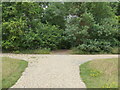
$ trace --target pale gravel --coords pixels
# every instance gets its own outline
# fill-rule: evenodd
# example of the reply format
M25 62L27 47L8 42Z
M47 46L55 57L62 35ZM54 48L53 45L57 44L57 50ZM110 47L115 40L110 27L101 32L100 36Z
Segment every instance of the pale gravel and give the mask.
M118 58L118 55L48 55L30 54L2 54L0 56L7 57L15 58L25 60L29 62L27 67L20 78L16 83L16 84L11 87L12 88L87 88L80 77L80 73L79 68L80 64L81 64L88 61L97 59L106 58Z

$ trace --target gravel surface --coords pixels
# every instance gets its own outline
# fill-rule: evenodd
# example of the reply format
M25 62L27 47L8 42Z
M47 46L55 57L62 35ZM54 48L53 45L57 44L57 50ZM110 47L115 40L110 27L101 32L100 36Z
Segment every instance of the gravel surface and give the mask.
M10 57L14 58L21 59L25 60L29 62L28 66L25 71L17 82L12 88L84 88L86 87L84 83L82 81L79 74L80 73L79 69L79 65L85 62L96 59L105 58L116 58L119 56L117 55L50 55L28 54L2 54L1 56L6 57Z

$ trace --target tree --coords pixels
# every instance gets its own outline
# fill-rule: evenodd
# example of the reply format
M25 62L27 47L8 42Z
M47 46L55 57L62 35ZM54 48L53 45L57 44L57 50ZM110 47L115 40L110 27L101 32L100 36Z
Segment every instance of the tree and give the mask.
M40 20L40 16L42 16L39 14L42 14L42 9L39 4L40 3L24 3L20 2L8 3L4 2L2 5L3 9L3 16L2 23L3 21L3 26L2 30L3 30L2 34L3 38L2 37L3 41L2 43L3 49L12 50L16 50L20 48L22 43L21 44L21 39L24 38L25 34L29 32L30 29L31 31L31 27L34 31L35 26L34 21L37 20L35 19Z
M67 13L66 9L64 5L64 3L57 2L55 3L49 3L48 6L47 4L45 9L44 7L44 12L42 20L43 23L48 23L52 25L56 25L60 27L61 29L65 29L65 25L66 21L65 18L66 20Z
M20 2L8 3L4 2L3 5L3 17L2 22L3 26L2 27L3 31L2 34L3 38L2 44L3 50L9 50L14 51L12 50L29 49L45 48L56 49L60 48L64 49L65 48L78 47L78 49L87 50L90 48L89 52L90 51L96 52L101 51L110 51L110 47L114 47L118 45L120 43L118 29L119 12L118 7L119 7L118 3L106 2L81 2L77 3L73 2L69 3L62 2L52 3L49 2L45 3L46 2L36 3ZM104 46L108 46L107 48L103 48ZM95 49L97 50L92 50Z
M16 3L3 3L3 33L2 31L3 36L3 40L2 44L3 50L11 50L9 51L24 49L28 49L45 48L56 49L58 45L62 32L62 30L57 28L59 26L51 25L47 23L46 24L41 22L42 17L43 17L44 3L22 3L18 2Z
M67 38L66 41L70 41L72 46L76 46L80 44L84 44L85 41L95 40L97 39L99 41L106 40L112 43L112 41L113 43L115 38L114 36L116 32L117 34L118 26L118 22L116 18L115 12L116 8L112 9L111 4L109 3L103 2L105 3L101 3L95 2L97 3L73 3L72 2L71 7L69 11L70 11L71 18L68 18L68 23L67 21L66 26L65 33L67 34L66 37Z

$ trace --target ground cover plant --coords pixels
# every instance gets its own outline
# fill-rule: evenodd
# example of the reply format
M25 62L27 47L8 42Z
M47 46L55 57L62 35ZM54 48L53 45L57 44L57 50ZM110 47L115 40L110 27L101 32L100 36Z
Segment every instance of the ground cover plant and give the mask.
M13 52L17 54L23 53L21 54L50 54L50 51L52 51L48 48L43 48L41 49L28 50L30 49L27 50L17 51Z
M14 59L6 57L2 57L2 88L9 88L13 85L15 84L22 74L23 70L24 71L28 64L26 61L22 60Z
M52 3L54 2L42 2L38 3L34 2L3 2L2 5L2 44L3 52L20 52L23 50L33 50L33 53L36 52L36 49L40 49L44 50L44 48L50 49L50 50L75 48L73 53L81 54L108 53L119 53L117 49L116 49L120 44L120 33L118 27L119 29L119 18L120 13L118 7L119 9L120 3L118 2L76 2L78 3L72 2L68 3L64 2L65 3L58 2Z
M102 59L90 61L85 63L80 66L80 74L82 78L82 79L86 85L88 89L89 88L118 88L118 58L113 58L111 59Z

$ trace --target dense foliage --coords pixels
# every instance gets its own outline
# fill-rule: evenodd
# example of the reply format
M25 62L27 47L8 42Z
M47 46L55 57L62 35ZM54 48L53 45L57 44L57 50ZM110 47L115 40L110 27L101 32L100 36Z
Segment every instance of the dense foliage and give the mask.
M63 49L67 48L68 49L74 47L81 53L81 52L88 53L86 52L95 53L103 52L110 53L112 49L112 48L117 47L120 43L120 34L118 31L119 22L118 24L119 16L119 3L111 3L105 2L101 3L95 2L87 3L83 2L75 3L44 3L24 3L20 2L8 3L4 2L2 5L3 9L3 15L2 28L3 32L2 33L3 39L2 44L3 50L16 51L16 50L27 49L48 48L53 50L54 49Z
M59 44L60 39L62 31L62 30L57 28L60 26L51 25L46 23L46 24L41 23L41 18L43 14L43 9L40 3L3 3L3 43L2 41L3 50L13 50L28 49L45 48L43 47L54 49L56 49L58 44Z

